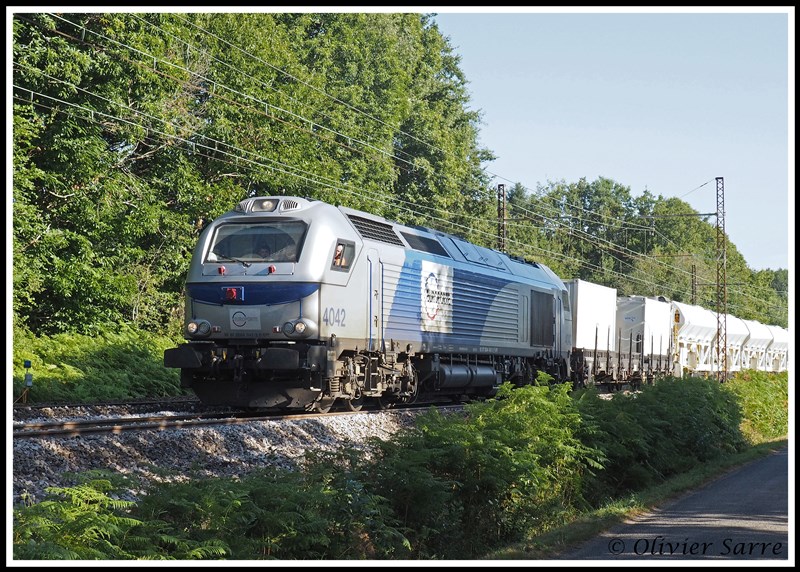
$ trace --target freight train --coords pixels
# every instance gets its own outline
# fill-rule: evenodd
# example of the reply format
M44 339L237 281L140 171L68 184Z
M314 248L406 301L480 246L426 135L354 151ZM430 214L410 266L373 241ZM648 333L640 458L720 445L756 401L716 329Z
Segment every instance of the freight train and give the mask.
M624 300L611 289L581 281L564 281L544 264L522 260L433 229L400 224L360 211L298 196L249 197L203 229L193 253L185 285L185 342L164 352L164 366L180 370L181 385L194 391L203 403L249 409L330 410L336 403L356 412L368 401L387 408L399 403L457 401L493 396L505 380L518 385L536 383L541 371L557 382L573 381L574 385L636 383L676 369L676 362L714 368L707 354L709 340L681 337L681 331L693 334L694 311L677 304L682 321L672 322L672 304L640 297ZM765 368L786 367L786 340L778 330L764 329L753 348L736 353ZM670 309L665 336L663 303Z
M611 390L629 386L635 389L644 382L651 383L657 376L710 376L722 372L729 374L744 370L778 372L787 370L789 333L786 329L776 326L767 326L753 320L743 320L731 314L724 314L725 343L717 337L723 326L716 313L700 306L667 300L662 297L618 296L616 289L581 280L566 280L570 294L572 313L573 348L570 360L573 378L577 386L595 385Z

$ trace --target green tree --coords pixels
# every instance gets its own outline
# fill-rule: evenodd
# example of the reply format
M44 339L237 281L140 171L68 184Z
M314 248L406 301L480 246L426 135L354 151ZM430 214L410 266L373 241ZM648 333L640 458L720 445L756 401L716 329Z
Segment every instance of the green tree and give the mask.
M14 14L14 311L19 323L45 335L65 331L90 332L103 323L129 322L145 329L160 330L179 321L182 312L181 289L193 247L205 224L246 197L261 194L291 194L314 197L419 224L439 220L441 212L464 234L483 239L491 204L481 163L491 156L476 145L478 114L465 110L468 99L457 58L428 16L416 14Z

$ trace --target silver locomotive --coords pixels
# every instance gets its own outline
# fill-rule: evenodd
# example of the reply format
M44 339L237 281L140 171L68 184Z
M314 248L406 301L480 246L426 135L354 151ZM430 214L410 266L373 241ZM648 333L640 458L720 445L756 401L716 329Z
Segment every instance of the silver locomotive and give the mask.
M181 385L192 389L204 403L246 408L328 410L337 402L358 411L368 399L384 406L418 400L458 400L493 395L501 382L532 383L541 370L560 380L568 379L572 338L568 291L563 281L544 265L522 261L435 230L397 224L367 213L302 197L251 197L207 225L196 244L186 282L185 343L164 352L164 365L181 371Z

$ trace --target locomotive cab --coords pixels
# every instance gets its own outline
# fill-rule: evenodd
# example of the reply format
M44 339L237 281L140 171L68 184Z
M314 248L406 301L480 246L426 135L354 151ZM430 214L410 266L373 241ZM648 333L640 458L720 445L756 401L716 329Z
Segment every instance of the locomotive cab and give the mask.
M325 378L334 374L329 365L329 340L321 340L320 293L328 281L331 286L346 285L356 253L357 237L336 215L336 209L323 203L296 198L259 197L242 201L236 209L218 218L203 231L195 249L185 285L186 295L184 336L187 342L165 352L164 366L181 369L181 386L192 388L206 404L226 404L248 408L301 408L320 397ZM331 233L331 219L341 221L335 234Z

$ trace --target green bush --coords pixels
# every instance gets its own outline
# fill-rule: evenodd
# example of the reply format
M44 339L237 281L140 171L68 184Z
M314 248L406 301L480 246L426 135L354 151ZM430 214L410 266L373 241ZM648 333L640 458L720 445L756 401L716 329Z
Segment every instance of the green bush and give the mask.
M15 328L13 350L13 387L15 396L21 396L24 389L25 361L30 360L33 383L27 396L27 402L84 402L88 403L136 398L173 396L182 394L177 370L168 369L163 366L163 350L175 346L175 341L167 337L155 335L123 325L99 328L94 335L64 334L38 337L21 328Z
M445 414L433 409L417 420L417 429L399 434L381 445L381 455L371 466L367 479L380 495L390 500L414 548L416 557L469 558L479 555L498 543L521 537L532 528L543 529L572 512L581 502L581 480L587 466L598 466L599 452L583 445L576 436L581 421L566 385L552 387L534 386L513 389L505 383L495 399L467 405L467 416Z
M406 539L394 526L393 519L384 499L369 493L361 481L343 465L331 462L335 458L324 456L312 460L304 472L276 470L257 471L239 481L223 479L205 479L193 482L159 486L141 502L135 513L142 519L163 519L174 529L181 529L194 544L205 545L215 539L230 548L229 559L345 559L390 558L409 551Z
M786 436L788 432L788 372L772 373L749 371L744 371L737 374L723 386L732 393L740 404L742 408L744 419L742 425L742 431L750 443L755 444Z
M588 445L604 452L604 468L585 481L585 497L596 506L608 499L617 498L628 492L642 489L717 457L742 450L747 446L740 428L742 421L741 408L730 391L716 381L697 378L668 378L642 388L641 393L616 393L611 400L597 399L590 390L575 395L584 424L581 440Z
M173 528L158 520L142 521L130 515L135 503L113 498L110 494L113 488L110 480L89 473L85 482L69 488L50 488L48 498L38 504L14 508L14 558L22 560L88 560L109 559L124 560L155 559L204 559L224 556L227 548L215 538L199 542L184 538L180 528Z

